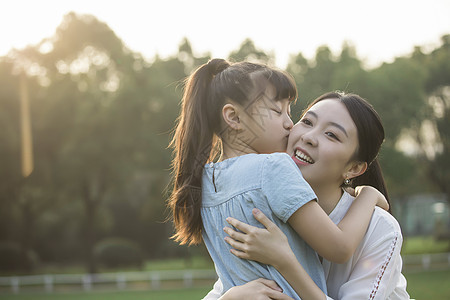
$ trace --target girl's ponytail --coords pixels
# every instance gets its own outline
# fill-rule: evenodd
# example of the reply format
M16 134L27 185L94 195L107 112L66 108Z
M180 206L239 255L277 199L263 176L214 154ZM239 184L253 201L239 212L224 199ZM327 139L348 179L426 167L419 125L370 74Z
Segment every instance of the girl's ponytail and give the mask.
M222 59L214 59L198 68L185 82L185 89L182 101L181 113L177 121L175 133L170 145L173 149L174 156L172 164L174 176L172 193L167 204L171 208L176 233L171 237L181 244L197 244L201 242L202 221L200 212L201 204L202 175L205 164L210 161L217 155L219 147L219 141L214 132L220 127L220 118L217 118L217 110L214 99L211 99L211 83L214 77L229 66L228 62Z

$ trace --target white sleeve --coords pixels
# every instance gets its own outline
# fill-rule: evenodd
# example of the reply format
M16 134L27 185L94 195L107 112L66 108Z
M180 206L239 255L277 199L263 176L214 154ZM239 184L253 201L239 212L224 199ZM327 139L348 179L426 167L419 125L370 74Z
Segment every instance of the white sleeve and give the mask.
M212 290L201 300L215 300L219 299L222 295L223 291L223 285L220 279L218 279L215 283Z
M397 230L386 234L381 234L380 238L365 249L362 253L354 267L347 282L344 283L339 290L338 297L339 300L359 299L409 299L406 289L402 292L394 293L395 288L401 281L403 277L401 273L402 263L400 252L402 244L402 235Z

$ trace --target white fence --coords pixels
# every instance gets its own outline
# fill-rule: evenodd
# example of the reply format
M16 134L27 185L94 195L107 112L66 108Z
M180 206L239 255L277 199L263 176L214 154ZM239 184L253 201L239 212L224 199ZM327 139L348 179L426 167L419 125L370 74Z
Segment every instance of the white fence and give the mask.
M208 269L206 270L167 270L143 272L132 272L89 274L61 274L0 277L0 293L18 293L22 291L42 291L50 293L58 291L90 291L96 289L120 290L131 289L150 289L155 290L167 288L194 287L197 283L209 286L218 278L214 269ZM424 270L438 268L450 268L450 253L439 253L435 254L408 255L403 257L404 270Z
M444 253L424 254L410 255L402 256L404 269L421 269L426 270L434 268L450 268L450 252L448 253Z
M194 286L196 282L207 282L210 286L218 277L213 269L207 270L167 270L143 272L100 273L98 274L61 274L0 277L0 291L18 293L21 291L34 291L38 290L48 292L74 290L74 289L88 291L98 288L116 289L120 290L129 289L160 289L165 286L190 287Z

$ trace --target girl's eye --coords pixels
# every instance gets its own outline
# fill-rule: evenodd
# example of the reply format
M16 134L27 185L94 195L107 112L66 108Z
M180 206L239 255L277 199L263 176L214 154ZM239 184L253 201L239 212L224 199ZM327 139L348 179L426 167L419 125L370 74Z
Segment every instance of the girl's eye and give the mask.
M272 109L272 111L273 111L280 115L283 113L277 109Z

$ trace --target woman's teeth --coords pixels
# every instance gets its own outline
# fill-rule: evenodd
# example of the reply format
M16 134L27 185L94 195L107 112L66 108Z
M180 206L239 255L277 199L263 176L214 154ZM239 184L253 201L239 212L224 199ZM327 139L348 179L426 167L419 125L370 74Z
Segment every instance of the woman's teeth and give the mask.
M295 153L295 157L300 160L308 163L313 164L314 162L311 158L300 151L298 150L296 150Z

